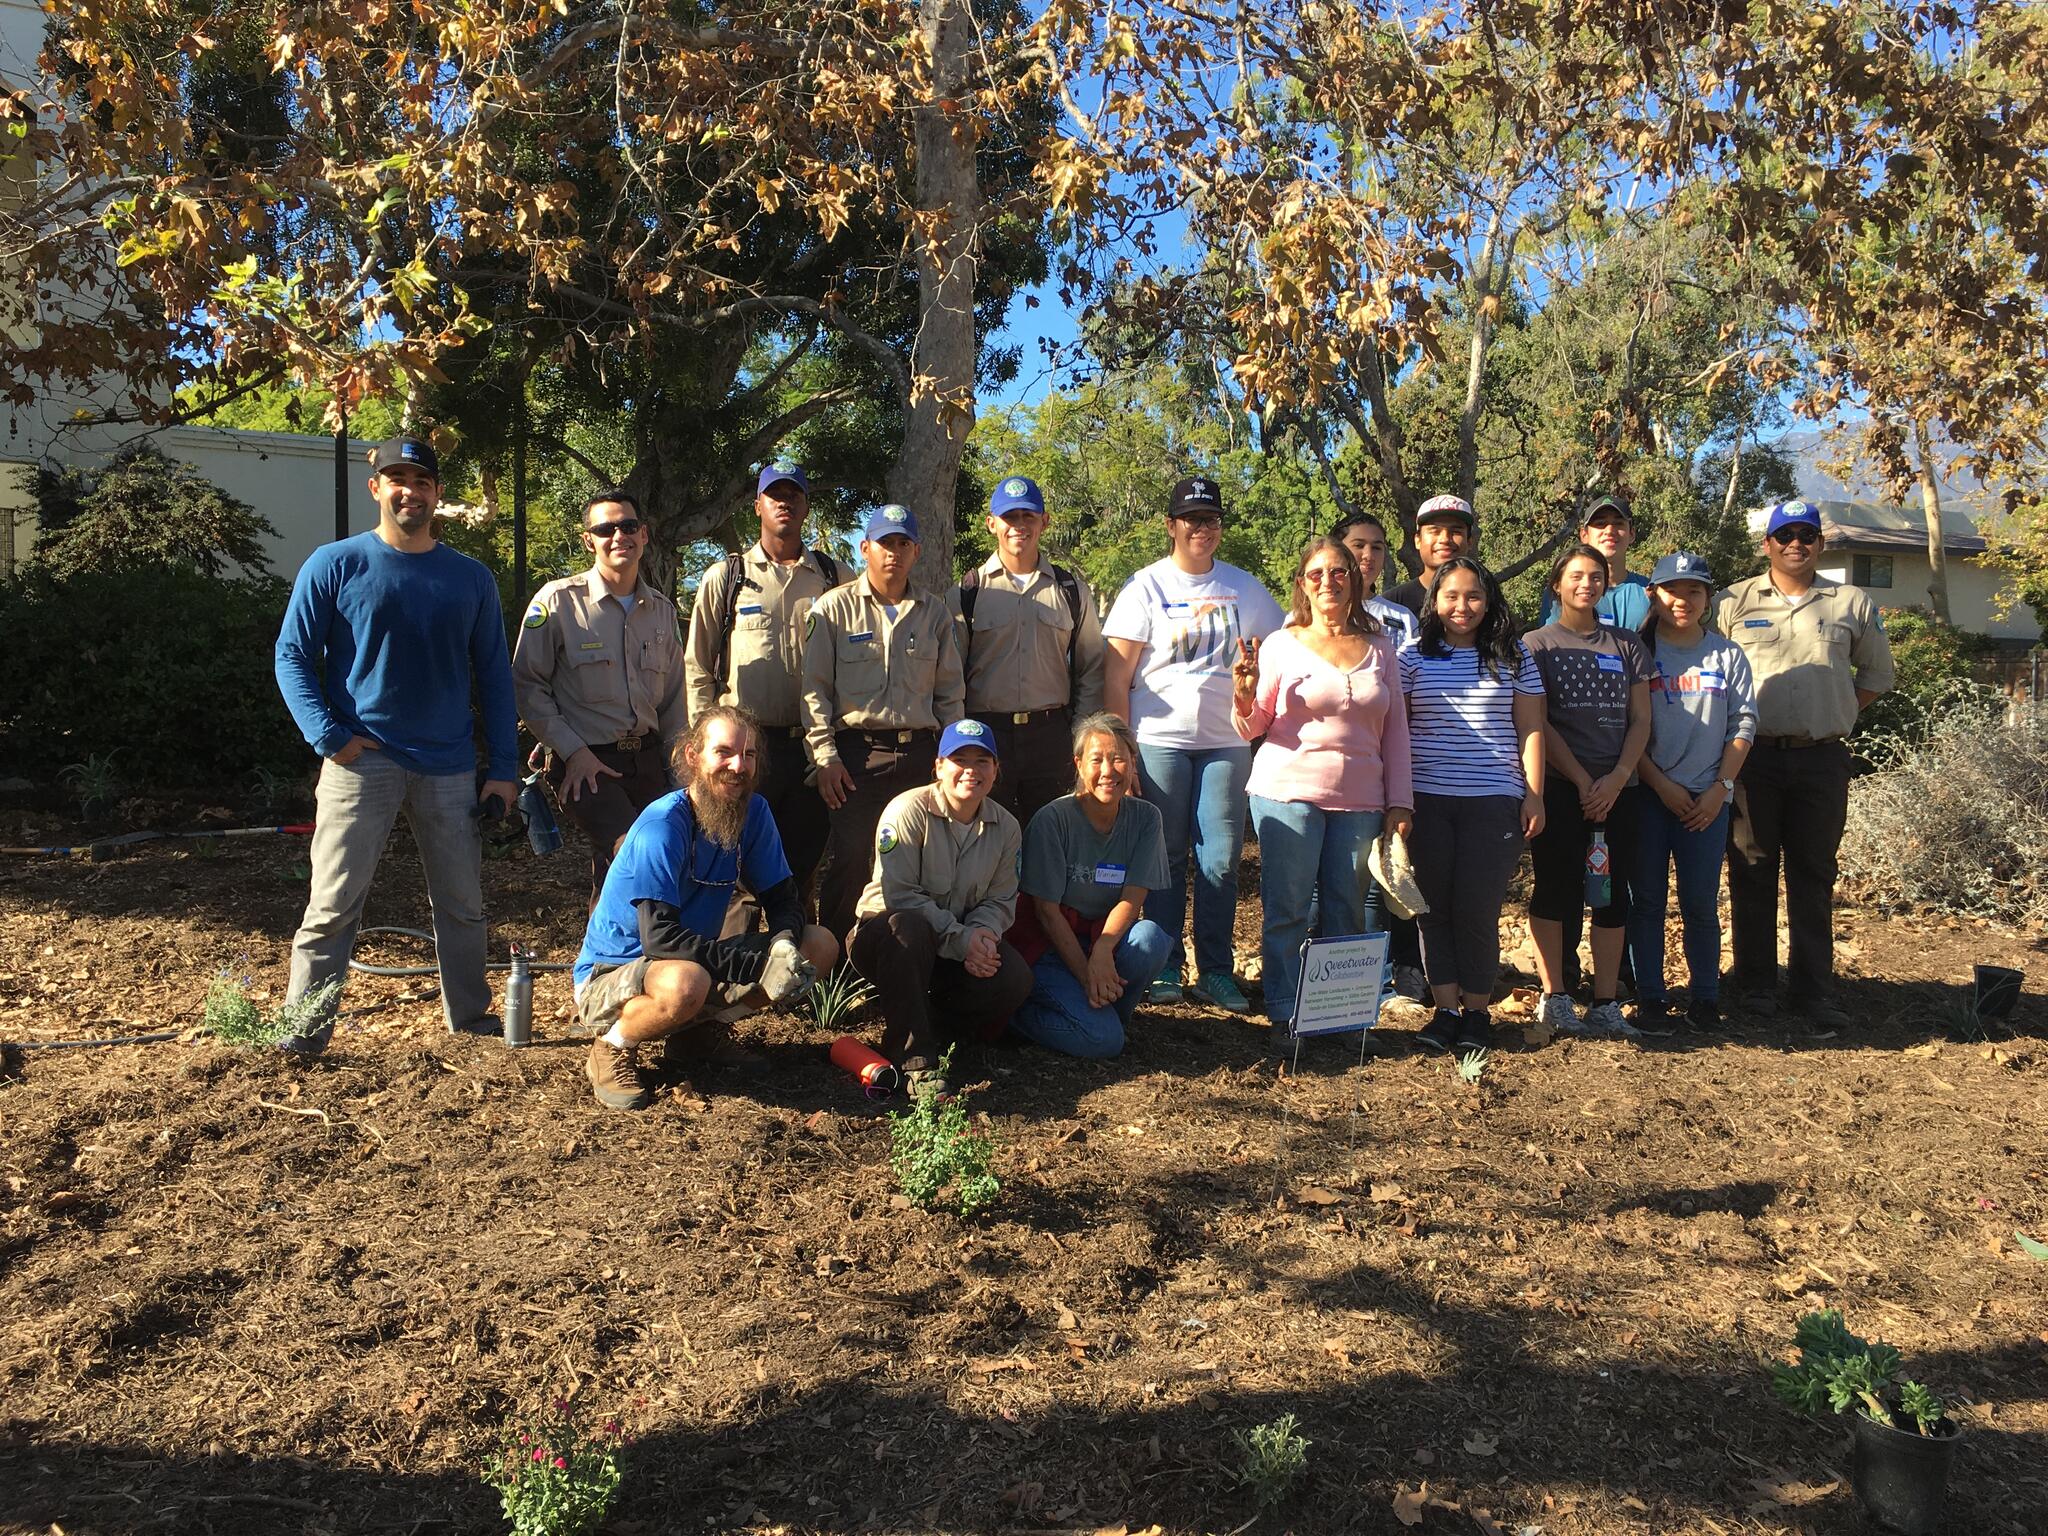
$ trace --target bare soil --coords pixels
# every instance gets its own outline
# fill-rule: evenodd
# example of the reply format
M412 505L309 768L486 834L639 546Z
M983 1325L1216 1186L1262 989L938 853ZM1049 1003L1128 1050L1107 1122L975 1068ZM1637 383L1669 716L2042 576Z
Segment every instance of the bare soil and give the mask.
M2048 1266L2024 1255L2014 1230L2048 1239L2048 1018L2026 998L2010 1035L1965 1042L1949 1033L1972 961L2048 969L2040 936L1939 919L1841 915L1849 1026L1827 1037L1780 1018L1741 1017L1711 1040L1524 1045L1510 1010L1478 1087L1408 1045L1420 1011L1397 1010L1362 1063L1356 1037L1315 1043L1295 1071L1266 1057L1264 1027L1193 1007L1144 1010L1123 1059L1085 1064L999 1043L964 1055L974 1103L1003 1141L1000 1200L979 1219L901 1208L887 1168L888 1126L794 1016L751 1024L767 1073L672 1079L647 1113L607 1113L587 1093L581 1043L565 1042L567 977L540 979L533 1049L444 1033L428 981L355 977L346 1003L370 1006L310 1068L195 1038L103 1049L44 1049L49 1042L192 1026L209 979L225 965L277 990L305 889L302 841L147 844L114 861L0 860L0 1039L30 1042L0 1072L0 1532L488 1532L498 1509L477 1474L503 1419L564 1395L634 1433L611 1531L1291 1531L1597 1533L1859 1532L1842 1421L1807 1422L1776 1404L1766 1377L1801 1312L1826 1304L1897 1345L1965 1423L1949 1531L2048 1532ZM574 852L486 866L494 933L566 960L580 937L586 868ZM1238 1480L1238 1433L1289 1412L1312 1443L1300 1487L1263 1514ZM368 921L424 926L424 886L403 832L381 873ZM4 842L64 842L47 826L10 825ZM1239 943L1257 948L1251 869ZM401 963L420 945L365 951Z

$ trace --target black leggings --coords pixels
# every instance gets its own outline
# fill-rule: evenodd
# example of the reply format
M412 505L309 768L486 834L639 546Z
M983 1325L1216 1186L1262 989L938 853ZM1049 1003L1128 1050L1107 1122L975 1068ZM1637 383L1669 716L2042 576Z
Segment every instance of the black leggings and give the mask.
M1561 775L1552 773L1545 789L1546 825L1532 843L1533 889L1528 908L1531 918L1567 922L1584 907L1585 857L1595 825L1582 816L1578 789ZM1610 904L1592 911L1591 927L1611 929L1626 927L1629 905L1625 873L1633 865L1638 787L1624 788L1604 823L1611 875Z
M1456 986L1465 994L1490 998L1499 970L1499 919L1506 892L1525 844L1520 830L1521 799L1507 796L1459 797L1418 793L1410 846L1417 883L1429 910L1417 919L1425 975L1431 986Z

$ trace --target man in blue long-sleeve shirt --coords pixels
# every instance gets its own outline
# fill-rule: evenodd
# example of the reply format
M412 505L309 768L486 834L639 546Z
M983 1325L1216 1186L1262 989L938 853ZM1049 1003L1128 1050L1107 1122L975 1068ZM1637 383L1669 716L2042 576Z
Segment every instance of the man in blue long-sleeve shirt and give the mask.
M436 541L431 525L439 494L438 461L428 442L408 436L389 440L374 450L369 487L381 513L376 530L322 546L298 572L275 653L275 670L285 701L309 745L321 756L309 902L293 946L287 999L295 1000L344 976L379 858L401 810L413 830L427 878L445 1018L450 1031L478 1027L489 1012L478 805L495 797L508 809L517 795L517 719L502 615L494 579L484 565ZM333 1001L283 1046L298 1055L317 1056L332 1035ZM490 762L482 789L476 783L472 683L481 706Z

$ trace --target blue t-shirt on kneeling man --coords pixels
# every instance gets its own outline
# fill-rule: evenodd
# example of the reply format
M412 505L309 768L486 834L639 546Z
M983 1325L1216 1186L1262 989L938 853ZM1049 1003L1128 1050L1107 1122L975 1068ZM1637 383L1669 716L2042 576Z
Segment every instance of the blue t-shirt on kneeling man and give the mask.
M676 907L686 928L709 939L718 937L736 883L756 896L792 877L768 803L758 793L751 798L738 849L718 847L701 832L686 790L656 798L636 818L610 865L572 974L579 989L597 966L620 966L642 957L637 901L654 900Z

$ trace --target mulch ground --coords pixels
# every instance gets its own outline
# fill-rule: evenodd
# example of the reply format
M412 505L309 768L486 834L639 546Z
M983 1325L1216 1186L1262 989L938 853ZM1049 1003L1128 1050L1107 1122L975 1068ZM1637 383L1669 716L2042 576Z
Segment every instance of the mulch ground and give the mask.
M1002 1140L1000 1199L977 1219L903 1208L887 1169L888 1127L794 1016L754 1022L766 1075L671 1079L645 1114L607 1113L587 1093L581 1044L562 1042L567 978L539 980L533 1049L445 1034L426 982L354 978L346 1003L374 1005L310 1068L188 1037L154 1045L51 1051L43 1042L188 1027L222 966L278 991L306 883L302 842L147 845L107 864L12 858L0 865L0 1039L32 1042L0 1072L0 1531L88 1533L492 1531L498 1511L477 1473L504 1419L564 1396L635 1436L610 1531L1192 1531L1614 1533L1859 1532L1842 1423L1800 1420L1771 1398L1767 1375L1801 1312L1828 1305L1895 1344L1966 1423L1948 1530L2037 1536L2048 1528L2048 1272L2013 1236L2048 1237L2048 1018L2027 998L2008 1036L1955 1039L1956 1000L1975 960L2048 970L2039 935L1847 908L1840 924L1852 1024L1825 1038L1779 1018L1736 1018L1718 1039L1527 1046L1509 1026L1476 1088L1408 1045L1420 1011L1397 1011L1362 1065L1356 1037L1314 1044L1295 1071L1264 1056L1264 1028L1197 1008L1144 1009L1123 1059L1084 1064L997 1044L962 1057L973 1105ZM580 934L585 868L574 853L486 866L494 935L568 959ZM1287 1413L1312 1444L1300 1486L1264 1512L1239 1480L1239 1433ZM381 873L368 921L423 926L424 888L403 832ZM1250 872L1241 946L1256 949ZM62 841L16 824L4 841Z

